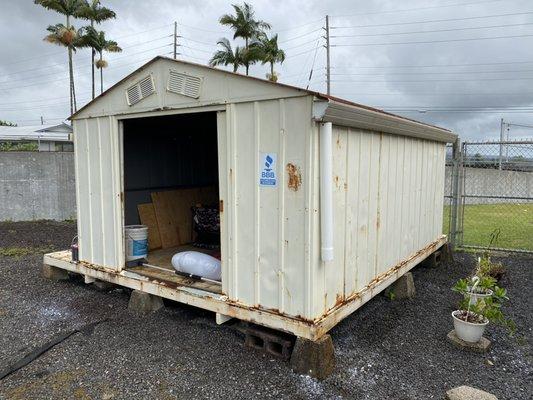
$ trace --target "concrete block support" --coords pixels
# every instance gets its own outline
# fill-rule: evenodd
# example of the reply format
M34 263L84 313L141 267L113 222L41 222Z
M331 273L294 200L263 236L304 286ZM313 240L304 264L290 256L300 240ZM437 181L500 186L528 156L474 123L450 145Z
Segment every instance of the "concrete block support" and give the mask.
M95 280L94 285L99 291L109 291L117 287L118 286L114 284L109 282L99 280Z
M415 297L416 293L414 281L413 276L411 272L407 272L395 282L390 286L386 289L385 293L389 298L389 294L392 292L394 299L410 299Z
M130 310L140 314L148 314L156 311L164 307L163 301L161 297L155 296L138 290L134 290L131 294L128 306Z
M448 390L446 393L446 399L449 400L498 400L496 396L482 390L467 386L461 386Z
M326 334L316 341L312 341L304 338L298 337L295 344L291 357L290 362L292 368L296 373L305 374L318 379L324 379L330 375L333 371L335 366L335 359L333 343L330 335Z
M69 278L68 275L68 271L67 271L63 269L44 264L43 263L42 272L42 276L45 278L53 280L66 280Z
M448 341L456 347L460 349L475 352L481 353L485 353L489 351L491 346L491 341L483 336L478 342L474 343L466 342L461 339L456 335L455 330L453 330L448 333L447 337Z

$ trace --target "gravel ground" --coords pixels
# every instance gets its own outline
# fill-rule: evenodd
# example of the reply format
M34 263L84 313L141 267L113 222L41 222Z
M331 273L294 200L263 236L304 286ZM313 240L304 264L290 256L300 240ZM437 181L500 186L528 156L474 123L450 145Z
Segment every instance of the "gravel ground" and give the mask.
M497 395L499 399L532 399L533 373L531 348L533 316L529 292L533 276L533 257L507 256L500 259L510 270L501 283L507 287L511 299L505 310L518 326L518 336L511 339L502 328L490 326L485 335L494 342L492 350L486 355L462 352L446 342L446 335L452 327L450 314L458 296L449 290L455 280L467 273L474 265L474 257L464 254L456 255L456 261L435 269L419 268L414 271L418 295L413 300L393 302L380 295L332 330L337 360L335 374L321 382L293 373L288 364L243 347L242 337L230 328L215 325L213 313L174 303L147 317L139 317L127 312L128 291L123 289L101 292L77 279L64 282L51 282L39 277L43 249L66 249L76 229L72 223L40 222L32 223L0 223L0 250L11 247L28 249L23 256L0 256L0 370L59 333L96 321L103 321L90 332L76 333L31 363L0 382L0 398L17 399L40 398L118 399L229 398L233 399L262 398L321 399L325 398L376 399L380 398L411 399L441 398L447 389L464 384L481 388Z

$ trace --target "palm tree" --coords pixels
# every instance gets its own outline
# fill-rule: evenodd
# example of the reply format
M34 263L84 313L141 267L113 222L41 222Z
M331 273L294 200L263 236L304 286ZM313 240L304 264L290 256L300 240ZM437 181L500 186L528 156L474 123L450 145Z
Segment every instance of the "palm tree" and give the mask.
M256 57L264 64L269 63L270 65L270 74L267 74L267 78L275 83L278 79L273 66L277 63L283 63L285 59L285 52L278 47L278 34L274 35L270 38L265 34L261 34L250 46L257 55Z
M249 65L256 61L256 60L251 57L251 53L249 51L249 42L263 32L263 30L269 30L271 25L261 20L254 20L254 12L251 6L245 2L242 6L236 5L232 5L235 11L235 15L224 14L218 21L223 25L230 26L234 31L234 39L238 37L245 39L245 47L244 49L247 56L245 60L246 74L247 76L249 72Z
M85 0L84 4L79 14L79 18L85 19L90 21L90 25L93 29L95 24L98 24L106 20L115 18L116 16L115 12L108 8L101 6L100 0ZM91 48L91 60L92 82L92 99L96 98L95 97L95 61L96 49Z
M244 54L244 50L238 46L233 50L230 43L228 39L222 38L216 43L222 46L224 50L219 50L215 52L209 63L212 66L222 65L226 66L230 64L233 65L233 72L237 72L240 65L245 65Z
M121 52L122 50L115 41L107 40L105 36L105 32L101 31L97 31L94 27L89 26L85 28L86 32L83 38L84 44L94 49L99 55L99 59L95 63L96 68L100 70L100 84L101 94L103 91L103 69L108 66L107 61L103 60L103 52Z
M70 23L70 18L78 16L83 6L83 0L34 0L35 4L40 5L49 10L55 11L66 16L66 25L61 24L51 25L46 29L50 32L45 38L46 41L67 47L68 53L70 89L70 103L71 115L77 110L74 81L72 53L75 49L78 31L73 28Z

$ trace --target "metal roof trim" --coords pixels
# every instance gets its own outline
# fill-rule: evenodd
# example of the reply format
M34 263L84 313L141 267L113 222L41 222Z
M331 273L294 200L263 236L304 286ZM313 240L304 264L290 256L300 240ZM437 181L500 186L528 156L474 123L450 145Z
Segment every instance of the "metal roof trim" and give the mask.
M353 104L337 101L331 98L321 96L317 96L313 108L313 118L318 121L331 122L336 125L365 129L386 133L412 137L429 140L447 143L452 143L456 141L457 135L448 130L384 112L380 110L375 110L369 107L361 107Z

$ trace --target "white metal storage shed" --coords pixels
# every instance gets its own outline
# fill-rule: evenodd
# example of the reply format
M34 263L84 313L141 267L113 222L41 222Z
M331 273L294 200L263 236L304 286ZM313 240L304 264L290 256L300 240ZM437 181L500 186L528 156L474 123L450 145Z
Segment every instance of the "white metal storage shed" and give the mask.
M69 251L47 254L43 263L85 275L88 280L100 279L217 312L218 321L231 316L315 340L445 243L446 237L442 234L445 145L457 138L450 131L310 91L159 56L131 74L73 115L80 263L71 262ZM151 272L145 267L126 267L124 226L135 221L135 205L146 201L146 192L177 186L192 187L216 185L215 196L220 205L222 282L219 286L181 278L162 264Z

